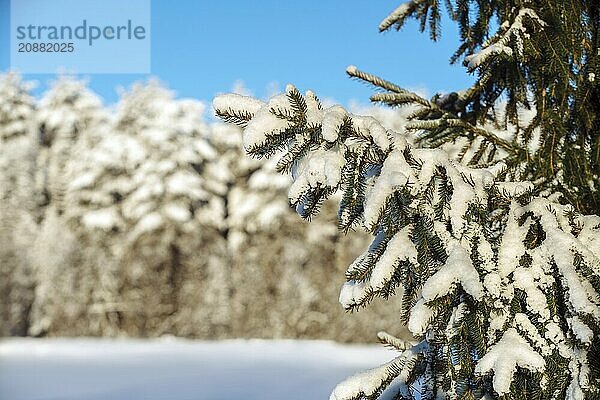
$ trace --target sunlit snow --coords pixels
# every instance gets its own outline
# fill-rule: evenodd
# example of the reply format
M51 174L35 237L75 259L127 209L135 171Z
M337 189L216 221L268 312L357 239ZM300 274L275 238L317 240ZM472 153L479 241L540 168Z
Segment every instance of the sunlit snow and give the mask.
M279 399L294 400L326 399L334 387L345 378L367 368L372 368L392 358L395 353L379 345L344 345L323 341L296 341L236 340L216 342L198 342L174 339L144 340L50 339L11 339L0 342L0 399L23 400L230 400L238 399L253 400Z

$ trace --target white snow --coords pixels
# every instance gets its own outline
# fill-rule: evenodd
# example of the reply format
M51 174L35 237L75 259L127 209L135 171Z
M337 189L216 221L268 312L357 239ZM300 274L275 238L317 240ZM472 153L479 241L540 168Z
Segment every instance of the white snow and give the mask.
M0 342L0 398L14 400L190 400L194 399L229 400L239 399L252 400L276 399L299 400L326 399L337 384L356 372L382 364L398 354L379 345L343 345L325 341L296 341L236 340L216 342L199 342L175 339L150 340L42 339L10 339Z
M493 385L494 389L500 396L509 393L514 373L516 372L516 367L526 368L534 372L539 372L545 369L545 361L538 353L534 351L527 341L521 337L519 333L513 328L509 328L498 342L491 347L485 355L478 362L474 372L481 374L486 374L493 370L494 374L493 379Z
M587 358L587 350L575 350L572 358L569 363L569 368L572 378L570 384L567 389L565 400L586 400L582 389L590 389L589 380L589 366L586 364L581 365L580 360Z
M294 172L294 181L290 187L288 197L292 203L296 203L302 194L303 194L310 188L316 188L317 186L334 188L337 187L341 179L341 175L342 169L345 163L343 148L337 147L328 150L320 149L311 152L301 159L297 167Z
M411 0L403 3L399 6L382 21L379 26L379 30L382 31L386 30L390 27L397 21L406 17L407 14L425 0Z
M330 400L341 400L354 399L358 393L362 394L365 396L371 396L381 387L383 382L389 377L389 364L394 363L393 362L362 372L351 377L336 386L330 397Z
M478 67L482 64L492 55L496 55L504 53L508 56L512 56L513 52L511 48L500 43L496 43L484 48L479 52L469 56L465 57L469 69L473 69Z
M389 150L391 145L391 134L374 118L370 116L364 116L352 115L353 127L366 137L370 136L373 140L373 143L377 145L381 150L385 152Z
M305 94L305 99L307 111L306 116L306 122L307 126L316 126L322 124L324 117L324 111L321 109L319 101L315 93L309 90ZM292 84L285 87L287 93L295 88Z
M82 218L82 221L84 225L90 228L95 228L100 229L109 230L116 226L120 225L121 220L114 208L110 208L106 209L102 209L98 210L90 211L84 214Z
M496 185L501 193L503 193L511 197L517 197L533 190L535 186L530 182L525 181L523 182L498 182Z
M393 150L383 164L381 172L374 185L367 194L364 210L364 214L365 226L370 227L374 226L379 219L385 204L389 197L396 191L408 183L410 175L412 172L411 168L406 161L400 150Z
M384 387L383 383L393 380L387 387L387 389L377 398L381 400L396 398L391 392L399 393L406 398L412 398L411 393L407 384L409 378L412 370L419 355L428 348L428 344L424 341L405 349L401 355L386 363L378 367L363 372L350 377L337 385L331 394L329 400L353 400L373 396L379 389ZM416 399L421 398L417 395Z
M355 305L361 304L364 299L372 288L368 282L362 281L358 282L354 280L350 280L344 283L340 291L339 299L339 303L346 309L347 309Z
M395 272L400 260L407 260L416 265L417 259L417 251L409 236L410 228L407 226L395 234L388 243L384 252L375 265L371 274L370 281L370 285L376 289L380 289L391 279Z
M361 281L350 280L344 283L340 291L339 300L340 303L346 310L356 305L361 305L367 296L383 288L386 284L393 276L400 261L405 260L413 263L417 263L417 251L409 236L410 227L405 227L394 235L387 244L386 248L375 264L370 276L367 280ZM348 268L349 273L355 269L365 257L371 256L371 253L367 252L362 256L357 258Z
M502 279L499 274L493 272L485 275L483 284L488 293L492 295L494 298L498 298L501 296L503 287L502 283Z
M539 288L538 282L534 280L534 277L531 268L527 268L517 267L513 273L514 287L523 290L526 294L526 301L529 310L538 314L542 320L547 320L550 316L550 312L548 308L546 296Z
M571 304L577 312L592 314L595 318L600 319L600 307L589 300L594 290L587 290L583 280L580 277L573 266L574 260L574 255L570 250L568 246L568 241L564 240L566 235L560 231L556 230L553 232L547 232L547 237L545 242L549 242L548 247L553 250L553 257L560 273L566 281L568 289L568 297ZM557 239L555 236L563 237L563 240Z
M271 98L268 103L264 105L256 111L253 118L248 123L243 136L244 146L246 150L251 150L265 142L269 136L276 135L290 126L290 124L287 120L279 118L271 112L272 109L287 110L291 112L291 106L286 94L280 94ZM244 110L244 108L239 108L235 102L232 103L236 110ZM240 106L245 107L242 101Z
M447 294L454 288L455 284L460 283L463 289L475 299L479 300L483 297L484 289L479 277L479 273L474 268L468 252L465 248L459 244L454 244L448 251L448 257L445 264L430 278L425 283L422 290L422 295L425 301L431 301Z
M239 111L243 111L247 112L251 114L255 114L265 103L259 100L249 96L245 96L238 94L230 93L232 94L223 94L215 97L213 101L213 108L216 110L226 110L231 109Z
M529 228L529 223L525 223L523 226L519 226L517 219L516 212L517 204L512 203L509 212L506 228L507 234L504 234L498 251L498 269L501 277L506 278L519 265L519 261L525 252L525 248L523 242Z
M341 127L347 114L344 108L338 105L329 108L325 112L322 123L322 135L323 139L330 142L334 142L338 137L339 128Z
M471 203L483 203L487 198L484 188L488 187L493 183L493 178L497 172L497 167L477 170L471 169L449 159L447 153L440 149L412 149L412 153L416 159L420 161L421 165L417 184L414 186L413 193L423 189L431 180L437 167L443 167L453 187L452 196L449 203L449 218L455 235L462 230L464 223L464 216Z
M464 58L468 68L472 70L481 66L491 56L501 54L505 54L510 57L514 54L514 49L508 46L512 37L514 40L517 54L522 55L523 51L523 39L530 36L523 24L523 18L527 16L530 20L535 21L539 28L543 28L546 24L531 8L524 8L519 11L511 25L506 21L501 25L499 30L488 42L484 43L480 51Z
M517 313L515 316L515 323L520 330L525 333L528 338L533 342L536 347L540 351L542 355L547 356L551 354L551 348L545 339L541 335L535 326L525 314L521 313Z
M592 343L594 336L593 332L590 327L583 322L579 317L575 316L567 320L573 332L579 341L583 343L590 344Z
M426 304L424 299L420 298L410 311L410 315L408 323L408 327L409 331L416 335L420 335L425 333L429 324L434 317L434 311Z
M391 361L380 366L355 375L338 384L330 395L330 400L352 400L361 395L367 396L371 396L377 392L382 387L384 382L389 381L391 369L401 367L408 364L417 358L418 353L410 349L404 352L402 356L396 358ZM407 383L410 373L409 369L402 369L401 373L394 379L394 386L401 391L402 395L409 396L410 394Z

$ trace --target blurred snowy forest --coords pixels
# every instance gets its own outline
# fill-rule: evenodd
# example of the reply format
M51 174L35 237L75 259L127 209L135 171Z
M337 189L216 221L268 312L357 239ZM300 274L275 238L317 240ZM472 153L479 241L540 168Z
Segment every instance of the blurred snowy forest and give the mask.
M60 76L49 91L38 99L31 97L31 85L14 74L0 75L0 336L121 336L152 337L164 335L214 339L236 337L285 338L334 338L341 341L374 341L377 329L399 333L393 316L399 312L399 300L377 304L367 313L346 314L337 301L347 265L368 246L369 238L357 232L346 236L337 231L335 200L325 204L316 222L303 224L287 202L288 177L276 173L273 162L255 160L243 154L240 129L208 120L203 115L205 107L200 101L175 98L172 92L153 81L124 90L117 105L106 107L84 82ZM392 129L404 119L396 110L368 109Z

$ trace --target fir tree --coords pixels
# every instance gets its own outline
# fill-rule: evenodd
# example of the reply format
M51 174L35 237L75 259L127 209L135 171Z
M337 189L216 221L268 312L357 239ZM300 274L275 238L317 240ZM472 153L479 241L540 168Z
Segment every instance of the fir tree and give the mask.
M39 212L41 221L35 240L31 245L31 253L35 268L36 289L35 300L31 308L31 325L28 333L37 336L49 334L66 334L70 331L80 335L88 333L97 334L107 330L97 322L98 312L88 314L87 310L94 307L93 297L97 290L96 282L103 282L104 271L111 271L111 265L101 247L83 239L81 231L69 225L65 215L69 205L66 198L71 177L69 171L74 160L89 141L101 132L100 127L105 125L108 119L99 98L87 89L86 82L65 75L55 81L39 102L34 120L38 139L36 191L41 199Z
M27 250L35 236L38 200L34 189L36 156L35 125L34 120L35 110L34 101L29 92L31 85L22 82L17 75L10 73L0 77L0 334L26 335L30 322L30 311L34 293L34 283L31 259Z
M106 117L102 112L100 99L86 88L86 83L67 76L61 76L53 85L40 101L37 117L39 140L41 147L39 164L46 166L40 169L44 174L42 181L42 190L46 198L46 205L50 206L60 215L64 210L64 199L67 183L67 165L73 154L73 148L79 140L87 140L83 135L91 136L98 126L106 122Z
M89 236L88 243L104 241L118 262L114 271L102 270L104 276L94 303L101 313L118 321L120 331L139 336L158 335L179 330L186 331L190 319L210 321L205 326L213 326L210 310L227 299L222 296L208 296L209 289L199 290L191 282L206 282L207 269L220 271L223 267L225 245L212 239L222 220L222 205L217 194L224 189L215 177L206 175L206 167L216 156L215 150L202 135L207 128L200 118L203 107L199 102L188 100L173 100L173 93L154 82L144 85L136 85L128 92L123 93L113 121L107 125L101 139L81 150L71 163L71 177L67 195L68 205L67 218L75 228ZM194 294L193 287L201 296L206 309L199 313L189 305ZM199 256L192 251L203 245L211 257ZM211 285L216 290L227 291L226 287Z
M446 1L449 15L459 26L462 42L452 61L462 60L479 78L472 88L426 99L375 76L349 66L347 73L385 90L372 96L372 100L394 106L409 105L415 109L402 130L388 130L373 118L351 114L338 105L325 109L311 91L303 95L291 85L267 102L239 95L217 96L213 104L220 118L244 127L244 148L254 157L271 157L283 151L276 168L293 176L288 198L302 218L311 218L330 195L340 191L339 228L345 232L361 225L375 237L368 249L349 266L339 301L349 311L365 306L375 297L388 298L401 286L403 307L400 322L407 324L416 341L407 343L383 332L380 341L400 351L398 357L383 366L348 379L334 389L331 399L600 399L600 217L584 212L600 214L596 189L598 177L598 43L599 7L597 2L478 2ZM417 18L435 41L439 34L440 2L435 0L412 0L400 6L382 22L380 29L401 28L408 18ZM452 156L441 149L449 143L465 144L463 150Z

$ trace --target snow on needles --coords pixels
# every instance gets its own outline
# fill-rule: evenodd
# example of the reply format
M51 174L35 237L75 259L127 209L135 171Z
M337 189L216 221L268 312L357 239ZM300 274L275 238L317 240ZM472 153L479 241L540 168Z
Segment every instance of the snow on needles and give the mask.
M245 130L245 142L264 154L270 154L279 149L285 154L279 160L292 171L293 182L288 196L302 216L309 216L316 203L335 190L342 192L338 213L341 227L351 228L359 224L374 236L370 247L348 267L339 298L340 305L350 310L365 306L375 296L388 297L400 283L412 291L410 300L404 302L408 328L415 337L425 341L445 335L446 346L467 317L481 319L483 352L478 347L472 361L477 363L476 374L493 373L493 387L499 395L508 394L518 367L546 374L546 359L558 354L569 361L570 400L576 399L588 383L589 360L587 350L594 339L594 327L589 320L600 321L600 294L596 291L594 278L600 269L600 217L578 216L571 206L558 204L553 198L535 197L531 182L503 182L504 164L500 162L487 168L476 168L457 162L441 149L417 148L403 137L405 133L389 131L373 118L354 115L337 106L323 109L312 91L303 96L292 86L288 86L285 94L276 96L256 109ZM392 363L356 376L339 385L332 394L331 400L353 399L378 395L397 378L411 369L405 364L392 372ZM508 37L494 42L507 47L508 39L525 37L524 18L543 26L533 11L523 8L511 25L500 28ZM560 318L550 298L557 284L563 288L567 324L558 324ZM474 314L481 306L490 311L486 315ZM401 6L398 15L409 12L407 6Z
M544 370L545 366L545 361L538 353L534 351L530 344L524 339L520 335L514 328L510 328L504 334L498 343L494 344L488 351L479 361L475 369L476 373L485 374L494 370L493 385L494 389L500 396L510 392L510 386L517 366L528 369L533 372L540 372Z
M301 195L311 188L323 187L336 188L340 182L341 178L341 172L345 162L344 154L340 146L332 149L319 149L302 158L298 166L294 169L293 174L294 180L289 191L290 202L295 203L299 200Z
M388 243L383 253L376 262L372 272L370 278L364 281L358 281L350 280L343 285L340 292L339 301L342 306L347 309L362 303L366 296L373 292L381 290L392 278L396 272L398 266L401 261L417 262L417 251L410 238L410 227L407 226L395 234ZM349 269L353 268L350 265Z
M388 243L384 252L373 268L370 279L370 284L373 288L378 289L382 288L392 277L396 271L397 264L401 260L406 260L412 263L417 263L417 251L409 236L411 227L407 226L394 235Z
M244 146L247 151L251 151L258 146L266 142L270 136L276 135L290 127L290 122L285 119L280 118L271 112L271 110L286 110L289 106L289 102L285 94L281 94L271 98L267 104L264 104L254 112L254 116L247 126L244 132ZM251 105L241 111L254 110L255 103ZM243 104L245 105L247 100L245 98Z
M410 398L411 394L407 382L409 378L410 368L400 368L403 366L407 367L413 365L420 353L428 346L422 342L402 352L402 354L389 362L377 367L355 375L338 384L331 393L329 400L352 400L360 398L368 398L378 393L385 384L393 380L393 385L400 394L406 398ZM400 370L400 373L394 372Z
M425 301L431 301L449 293L453 285L460 283L463 289L475 299L480 300L484 293L484 288L479 278L479 274L474 268L469 254L466 248L458 243L454 243L448 250L448 257L445 264L430 278L426 282L422 290L422 295Z
M330 396L330 400L340 400L353 399L357 397L357 395L372 396L383 384L387 379L389 375L388 369L390 364L394 362L395 360L379 367L357 374L341 383L337 385Z
M401 4L380 23L379 28L380 31L384 31L388 29L393 25L398 22L403 20L411 11L417 8L420 4L424 3L424 0L412 0Z
M329 142L334 142L338 137L338 133L340 128L344 122L348 115L344 108L338 105L335 105L328 109L323 118L322 125L322 135L325 140Z
M542 28L546 25L544 21L540 19L532 9L528 8L524 8L520 10L512 24L508 25L508 21L502 24L499 31L486 43L485 43L480 51L474 54L465 57L465 63L470 70L474 70L482 65L491 57L497 55L504 54L509 57L513 56L513 48L509 46L511 38L514 38L518 55L522 55L523 51L523 41L529 37L527 30L523 24L524 17L528 17L531 21L535 21L538 26Z
M251 97L233 93L228 94L223 94L215 97L213 101L213 105L214 109L218 110L222 110L233 109L247 113L253 115L261 108L263 107L265 103L257 99Z
M365 203L364 214L365 226L370 227L375 225L384 209L385 203L392 194L408 183L408 178L405 174L412 172L400 150L394 150L385 161L381 169L381 172L376 181L372 189L370 190Z

